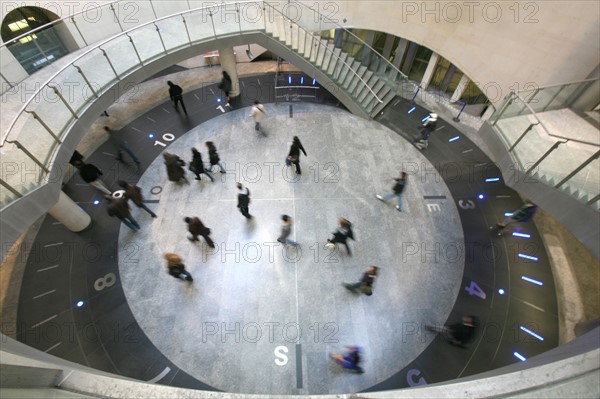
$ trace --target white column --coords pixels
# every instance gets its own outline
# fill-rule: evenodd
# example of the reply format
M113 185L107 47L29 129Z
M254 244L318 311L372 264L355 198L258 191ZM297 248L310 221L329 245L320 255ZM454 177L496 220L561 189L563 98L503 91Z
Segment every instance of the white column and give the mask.
M421 82L421 87L424 91L425 90L427 89L430 83L436 68L437 64L439 60L439 56L437 53L433 52L430 59L426 70Z
M74 232L78 232L84 230L91 222L91 217L83 210L62 191L61 190L59 197L58 202L48 210L48 213L70 230Z
M230 93L230 97L235 97L240 94L239 85L239 81L236 66L236 60L233 48L229 48L219 49L219 54L221 66L229 75L231 79L232 83L232 89Z
M451 102L455 102L459 100L464 92L470 81L470 80L465 73L463 75L457 86L457 87L450 100Z

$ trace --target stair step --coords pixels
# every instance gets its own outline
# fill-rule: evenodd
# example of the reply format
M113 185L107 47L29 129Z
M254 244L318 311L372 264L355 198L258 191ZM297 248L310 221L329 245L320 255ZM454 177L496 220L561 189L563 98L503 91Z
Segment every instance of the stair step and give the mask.
M359 68L360 68L361 64L359 61L354 60L354 61L351 65L351 67L352 71L348 71L348 72L342 84L343 88L347 88L354 78L355 79L356 79L356 75Z
M285 24L283 19L281 18L277 18L276 16L276 20L277 32L278 36L277 37L279 41L284 42L285 42Z
M369 80L368 82L368 86L372 89L375 94L383 87L385 83L382 81L376 76L372 76ZM358 98L357 98L359 102L362 102L367 95L368 94L372 94L369 90L364 90Z
M310 59L312 51L312 41L314 40L313 36L309 32L305 32L305 40L303 56L307 59Z
M315 64L318 56L319 56L320 48L319 42L320 40L320 36L315 35L313 40L312 41L312 46L311 53L309 61L313 64Z
M337 81L339 79L341 72L345 67L344 63L347 62L348 57L348 53L342 52L340 54L339 60L337 61L337 65L334 66L334 70L332 74L333 79Z
M359 78L360 77L361 79L367 70L367 67L361 65L356 71L356 75L353 75L352 79L348 82L347 86L344 87L348 92L352 94L358 85L362 85L362 83Z
M354 85L354 87L353 88L351 84L348 88L352 94L354 98L358 98L358 97L365 89L366 91L366 87L364 83L357 79ZM366 69L362 72L364 73L359 73L359 74L363 81L368 82L371 77L372 75L373 77L373 72L369 71L366 66L362 66L361 69L363 68Z
M350 69L350 68L347 67L350 66L355 62L353 57L350 56L349 55L345 61L345 64L341 64L340 69L340 71L338 75L337 82L342 85L348 74Z
M326 72L328 71L329 65L335 57L333 56L335 49L334 45L332 44L328 44L327 47L327 52L326 52L324 57L323 62L321 65L321 69Z
M326 71L328 75L333 76L336 65L339 61L339 58L341 53L341 49L339 48L334 48L333 51L328 67Z
M291 32L292 38L291 36L290 43L291 47L294 51L298 52L299 46L299 42L300 38L299 37L301 33L298 25L296 24L292 24Z
M396 95L395 94L388 86L385 86L383 92L387 94L384 94L382 99L383 103L376 105L371 114L372 117L374 117L381 113L386 106L394 99Z
M322 70L322 66L327 52L327 47L328 43L327 40L322 39L320 40L319 41L319 46L318 55L316 59L315 65Z
M297 51L300 55L304 56L305 47L306 35L306 31L303 29L298 28L298 34Z

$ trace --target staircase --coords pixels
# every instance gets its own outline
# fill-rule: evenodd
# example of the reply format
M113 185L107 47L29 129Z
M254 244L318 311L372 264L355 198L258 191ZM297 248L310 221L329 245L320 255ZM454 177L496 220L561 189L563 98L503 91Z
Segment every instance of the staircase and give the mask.
M321 38L318 34L310 32L278 11L274 11L272 21L265 28L265 33L301 56L336 82L339 89L344 91L369 115L373 117L383 110L386 105L395 97L399 82L395 79L396 71L391 71L386 76L385 68L381 68L380 63L375 61L370 69L364 61L355 58L335 46L329 40Z

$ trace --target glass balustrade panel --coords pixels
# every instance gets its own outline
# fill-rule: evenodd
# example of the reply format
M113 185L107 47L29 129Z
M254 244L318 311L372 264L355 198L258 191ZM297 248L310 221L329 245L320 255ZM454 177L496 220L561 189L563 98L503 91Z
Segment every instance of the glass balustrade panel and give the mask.
M214 10L212 15L215 31L217 36L237 34L240 32L240 19L236 4L234 3L229 4L225 3Z
M197 11L193 11L189 13L184 14L191 39L192 43L203 41L214 38L214 33L212 25L212 20L208 12L208 11L199 10Z
M528 105L536 112L544 112L553 100L555 96L560 90L563 86L557 86L555 87L543 88L539 90L535 96L528 101Z
M113 5L115 14L124 30L126 31L134 28L148 22L155 20L156 18L153 11L153 4L148 0L138 0L136 1L122 1Z
M265 27L265 16L267 12L263 11L263 6L261 2L252 2L248 3L239 3L240 17L240 25L242 32L257 31L262 31Z
M73 64L79 66L96 93L100 95L109 87L117 82L117 78L112 70L108 61L99 49L94 49ZM94 96L90 89L86 89L84 93L86 97Z
M144 64L148 63L157 58L165 55L165 51L159 35L154 24L150 24L143 27L138 28L129 33L135 45L135 49ZM182 31L181 34L186 35Z
M139 67L139 61L133 48L127 36L122 35L106 43L101 46L105 51L110 61L120 77L122 77L135 69Z
M72 21L71 17L65 21L72 36L81 47L85 46L81 39L82 35L88 45L92 45L107 39L122 32L122 31L112 11L109 6L95 8L93 7L86 7L85 11L80 14L74 16Z
M186 27L180 15L156 22L160 35L168 52L172 52L185 47L189 46L189 40L186 31Z

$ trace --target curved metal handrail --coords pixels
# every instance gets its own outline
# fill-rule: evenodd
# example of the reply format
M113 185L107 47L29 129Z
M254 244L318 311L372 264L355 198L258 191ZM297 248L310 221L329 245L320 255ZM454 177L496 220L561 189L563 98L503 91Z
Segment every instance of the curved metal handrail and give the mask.
M209 9L214 9L214 5L209 5L168 15L136 26L128 30L124 31L101 42L96 44L70 62L59 70L49 78L44 83L25 103L21 108L9 126L5 135L0 142L0 148L7 142L7 139L18 119L34 99L45 87L49 87L50 82L68 68L72 66L76 62L88 54L105 44L121 37L126 36L133 31L142 28L160 21L184 14ZM256 3L255 1L249 0L236 2L235 4ZM224 3L221 5L225 6L233 3Z
M91 9L96 10L122 1L124 0L113 0L102 4L92 8L83 10L72 14L49 22L16 37L6 42L0 44L0 49L9 45L21 39L21 38L29 36L52 25L57 24L66 20L72 18L85 12L89 12Z

